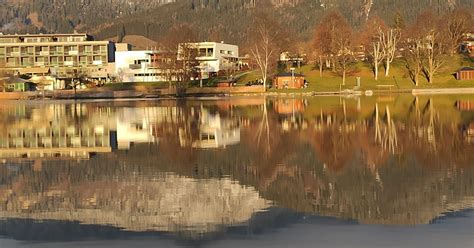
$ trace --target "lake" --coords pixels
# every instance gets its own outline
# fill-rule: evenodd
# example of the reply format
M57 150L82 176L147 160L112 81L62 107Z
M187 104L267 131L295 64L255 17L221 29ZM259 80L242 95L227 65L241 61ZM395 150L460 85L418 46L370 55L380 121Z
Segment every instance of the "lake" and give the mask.
M308 98L244 97L172 100L126 101L65 101L3 102L0 106L0 247L336 247L474 247L474 95L415 96L402 94L367 97L312 97Z

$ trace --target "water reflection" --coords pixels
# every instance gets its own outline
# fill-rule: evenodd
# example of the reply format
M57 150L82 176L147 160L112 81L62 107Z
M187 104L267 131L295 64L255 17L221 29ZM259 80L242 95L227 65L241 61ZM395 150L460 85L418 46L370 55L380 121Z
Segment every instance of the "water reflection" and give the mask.
M263 212L285 209L293 213L351 219L363 224L412 225L428 224L446 212L474 208L474 160L472 96L418 97L401 95L375 98L247 98L215 101L101 102L62 104L5 104L1 106L0 160L0 218L67 221L85 224L111 226L134 232L156 231L175 233L199 234L224 232L231 226L245 226L256 219L271 224L271 218L259 219Z

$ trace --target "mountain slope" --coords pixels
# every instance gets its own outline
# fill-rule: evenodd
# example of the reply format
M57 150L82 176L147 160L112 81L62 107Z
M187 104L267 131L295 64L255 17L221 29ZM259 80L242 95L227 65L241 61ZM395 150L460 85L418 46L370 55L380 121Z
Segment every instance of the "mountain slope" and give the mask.
M162 6L104 23L100 25L84 29L103 39L116 36L121 30L125 30L127 34L142 35L155 40L160 40L170 29L174 24L185 23L190 25L201 40L225 41L240 44L245 42L245 31L252 25L251 20L252 13L264 9L269 10L276 19L280 21L283 26L299 38L306 39L311 37L314 28L325 12L335 8L339 9L349 20L352 25L356 27L364 23L367 18L377 14L390 24L395 17L396 13L400 12L407 21L413 20L418 13L426 9L431 9L436 12L440 13L449 9L462 7L470 9L474 8L474 0L446 0L442 1L422 0L257 0L181 0L174 3Z
M315 26L327 10L338 8L349 20L352 25L356 27L364 23L367 18L376 14L390 23L398 11L408 21L412 20L421 10L430 9L439 12L454 8L474 9L474 0L310 0L34 0L30 1L20 0L0 0L3 7L0 11L0 32L10 33L41 32L70 32L74 30L91 33L101 40L126 35L135 35L142 36L158 41L168 33L173 25L184 23L190 25L200 40L225 41L238 44L245 43L245 31L252 25L251 18L254 12L264 9L269 11L281 24L298 38L306 39L310 37Z
M50 32L70 32L77 29L94 26L106 21L136 13L165 4L174 2L176 0L32 0L28 1L24 0L0 0L1 7L0 10L0 32Z

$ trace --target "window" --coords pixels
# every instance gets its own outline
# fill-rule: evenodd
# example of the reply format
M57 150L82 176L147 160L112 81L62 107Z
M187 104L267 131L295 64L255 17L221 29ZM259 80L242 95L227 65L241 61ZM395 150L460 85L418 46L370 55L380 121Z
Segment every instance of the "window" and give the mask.
M143 63L147 63L149 61L146 59L141 59L139 60L135 60L134 63L135 65L139 65Z
M59 61L58 58L59 57L51 57L50 61L51 59L51 62L52 65L57 65Z
M212 57L210 56L214 56L214 49L212 48L208 48L207 51L207 56Z
M15 41L15 39L11 38L0 38L0 43L14 43Z

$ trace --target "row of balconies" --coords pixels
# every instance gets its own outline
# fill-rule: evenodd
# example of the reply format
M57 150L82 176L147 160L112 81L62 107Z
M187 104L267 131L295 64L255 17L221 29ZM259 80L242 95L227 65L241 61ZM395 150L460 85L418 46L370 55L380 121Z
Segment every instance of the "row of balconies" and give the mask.
M7 139L0 139L0 147L3 148L66 148L89 147L106 147L110 146L109 137L88 137L74 136L72 137L46 137L31 139L26 139L21 137L17 138Z
M108 53L105 51L100 51L86 52L72 51L60 52L46 51L42 51L40 52L34 52L36 53L28 52L14 52L0 53L0 56L12 57L29 56L49 56L60 55L58 56L65 55L105 55Z
M101 65L105 64L104 61L100 60L95 60L91 61L53 61L33 62L8 62L6 63L6 67L15 67L20 66L24 67L43 66L68 66L89 65Z

